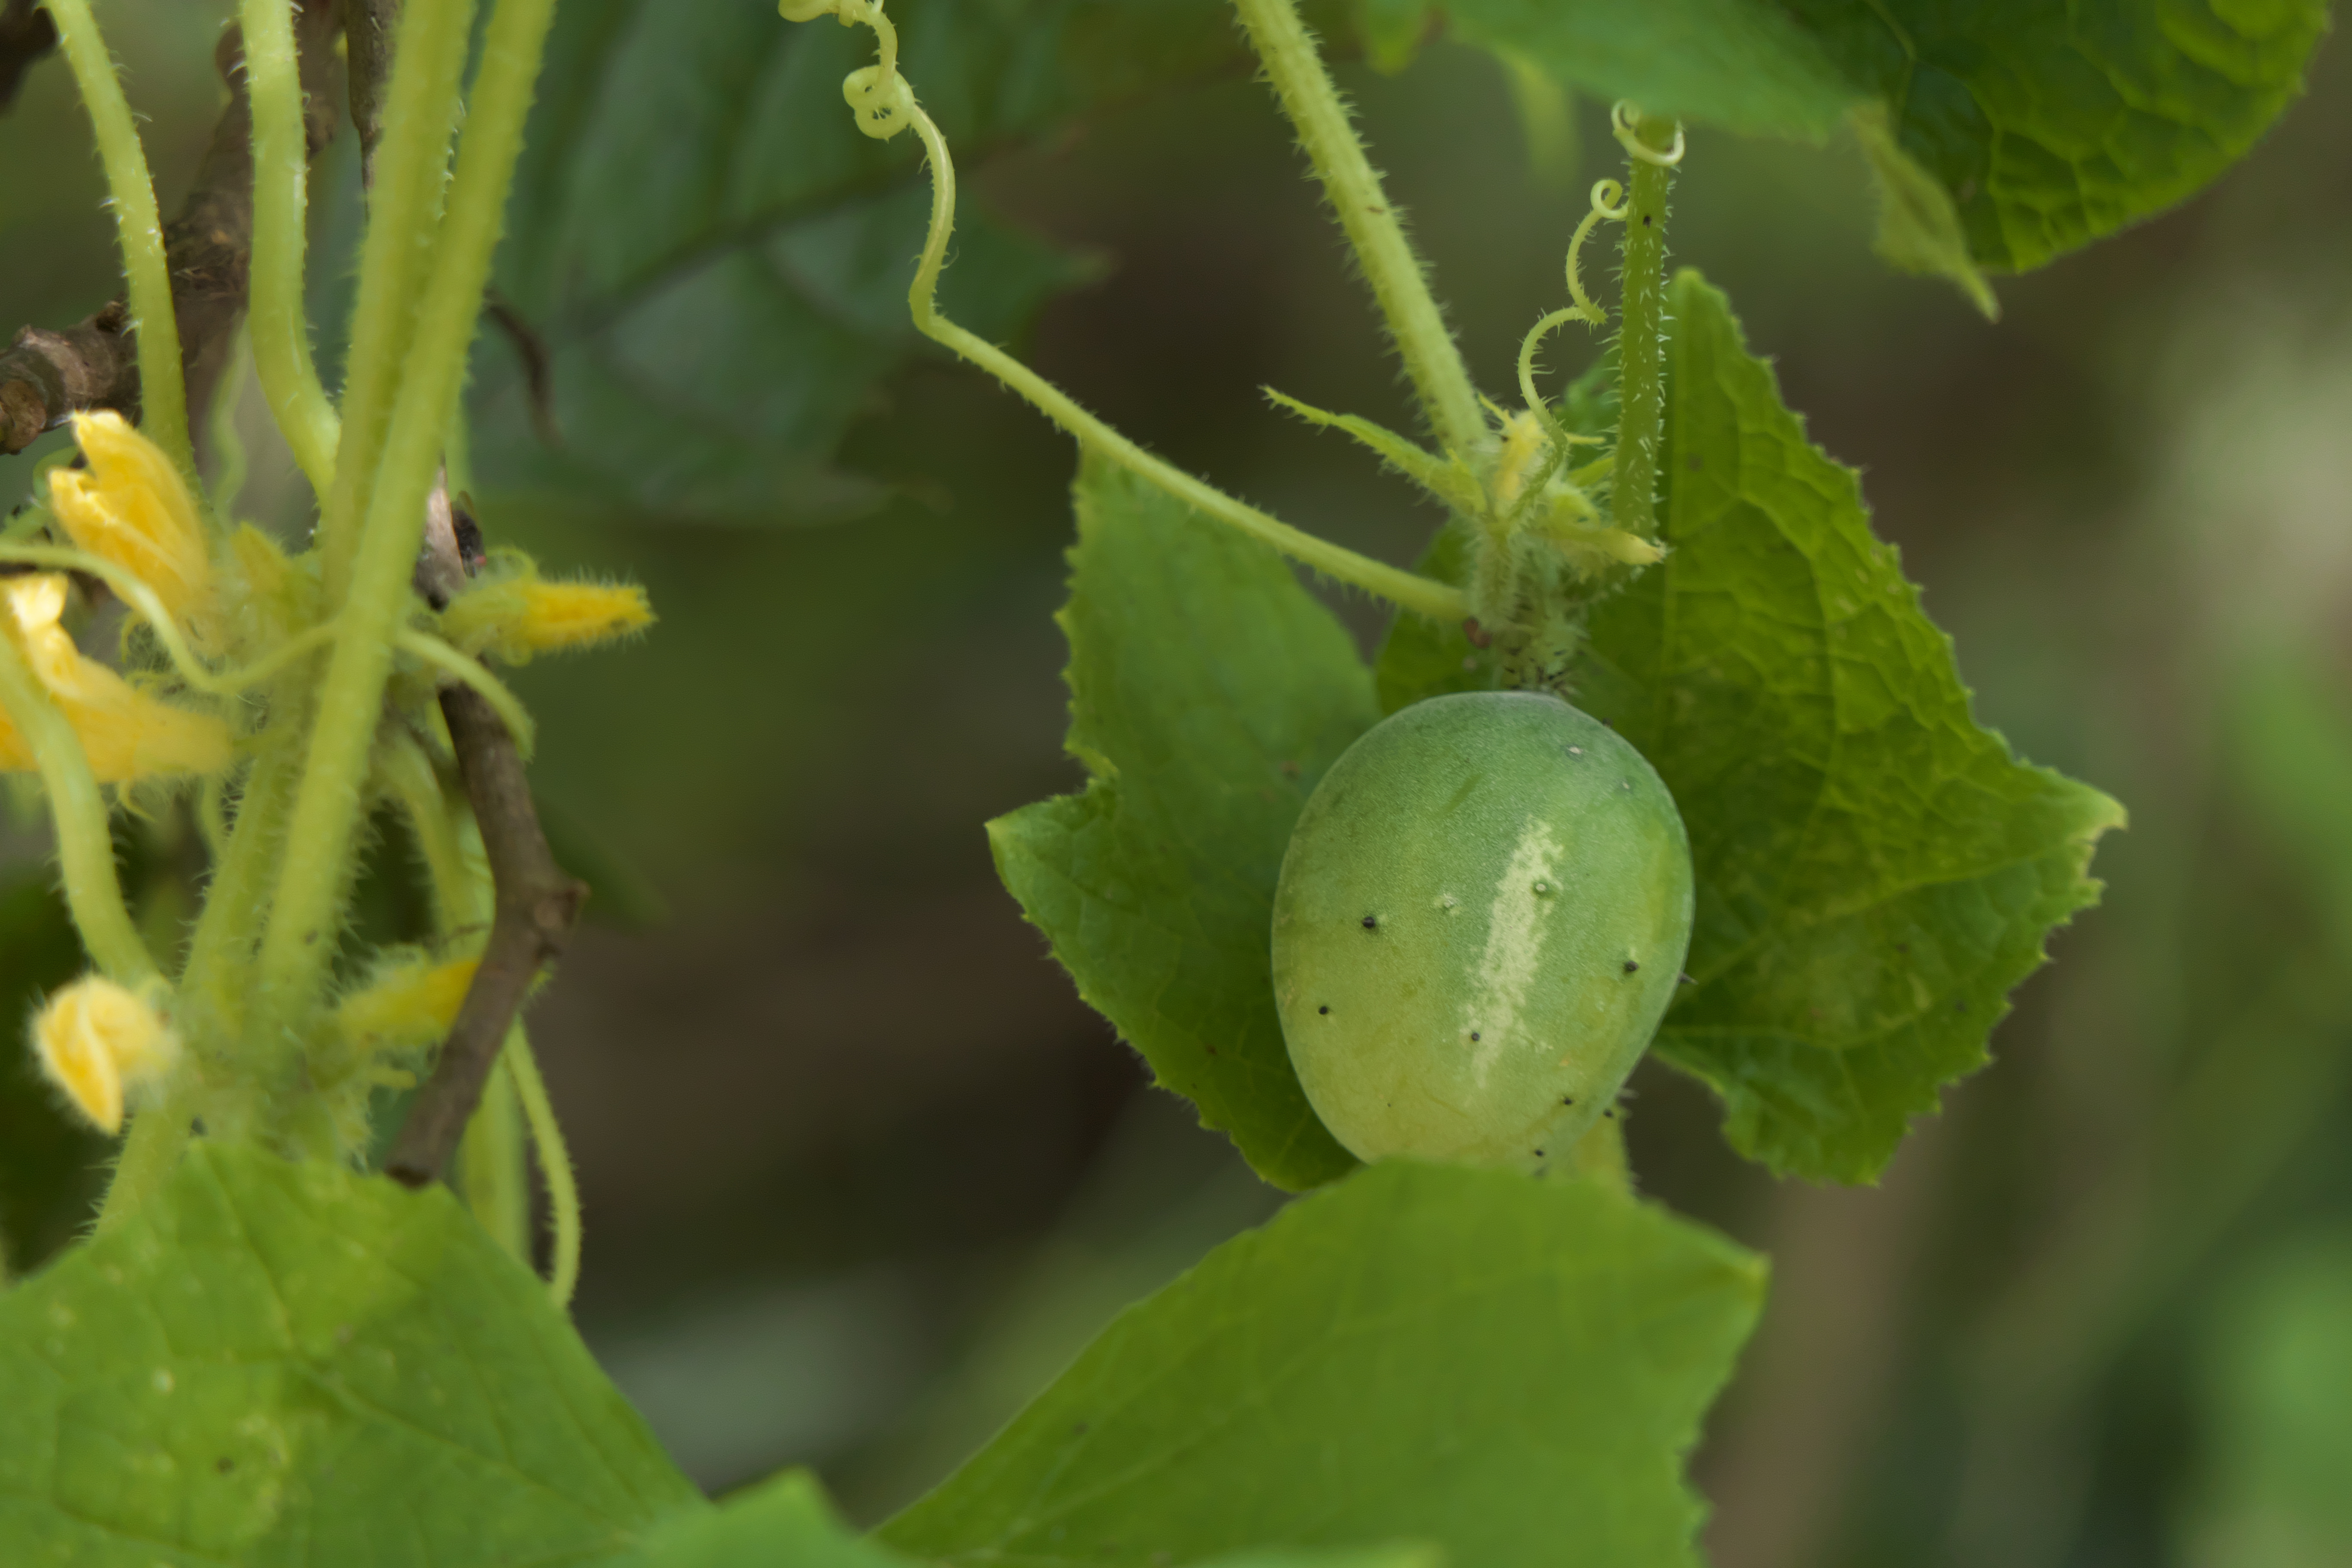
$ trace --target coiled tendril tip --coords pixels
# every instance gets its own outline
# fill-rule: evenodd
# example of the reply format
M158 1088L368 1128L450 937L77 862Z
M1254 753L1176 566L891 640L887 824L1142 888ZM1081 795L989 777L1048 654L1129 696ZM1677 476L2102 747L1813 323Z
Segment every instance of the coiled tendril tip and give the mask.
M1611 115L1612 133L1633 158L1667 168L1676 167L1685 156L1685 145L1684 132L1680 122L1676 122L1673 145L1670 150L1662 153L1647 145L1638 133L1636 125L1642 111L1630 101L1621 100L1612 106Z

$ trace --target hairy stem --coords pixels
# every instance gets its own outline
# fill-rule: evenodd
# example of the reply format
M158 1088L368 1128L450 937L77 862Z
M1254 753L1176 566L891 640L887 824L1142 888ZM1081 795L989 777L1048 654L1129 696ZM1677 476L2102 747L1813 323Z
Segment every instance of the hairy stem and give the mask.
M424 861L434 908L434 927L443 936L490 917L487 890L477 891L475 884L485 881L487 874L468 855L459 834L457 818L443 791L440 778L421 745L412 736L402 732L384 748L380 765L380 780L405 816L420 858Z
M125 905L116 868L105 800L93 775L81 742L68 717L37 682L13 637L0 631L0 707L33 753L50 807L68 908L90 956L108 977L132 988L158 977L158 970Z
M224 1041L243 1040L250 967L267 909L268 889L276 870L297 774L298 755L289 739L266 744L248 770L240 793L234 824L205 891L203 911L196 924L179 987L184 1006L201 1020L209 1037Z
M473 109L461 143L438 246L383 443L382 470L352 560L349 594L319 700L307 764L294 809L278 893L261 954L260 989L272 1016L289 1022L312 1004L331 950L336 910L348 873L369 760L397 632L412 601L411 584L442 446L465 367L552 13L553 0L499 0L485 36ZM402 87L412 57L397 59L379 179L386 184L404 139L397 129ZM358 417L347 411L346 447Z
M1390 204L1314 43L1291 0L1234 0L1243 25L1311 162L1383 314L1427 416L1444 447L1468 458L1488 435L1475 388L1427 283L1424 266L1412 248L1396 209Z
M954 167L943 138L931 120L917 109L912 120L931 161L935 195L929 234L908 299L917 329L996 377L1085 446L1208 516L1262 541L1312 569L1437 621L1459 621L1467 612L1467 602L1457 588L1367 557L1292 527L1233 498L1142 449L1013 357L940 315L936 307L936 289L953 227L956 197Z
M524 1029L519 1023L509 1035L502 1058L519 1097L548 1191L553 1234L553 1254L548 1288L558 1307L568 1307L578 1282L582 1245L582 1215L576 1176L561 1128Z
M1655 537L1658 449L1663 426L1665 339L1665 235L1672 167L1637 155L1632 159L1622 246L1623 267L1620 345L1621 415L1614 457L1612 510L1615 525L1645 539ZM1675 134L1674 121L1644 115L1633 127L1634 136L1645 146L1661 152Z
M311 149L289 0L243 0L240 15L245 41L247 82L253 112L254 210L248 331L257 373L275 420L315 492L323 497L331 489L340 423L315 369L304 302L307 189Z
M190 1107L176 1094L151 1110L135 1115L119 1156L96 1222L101 1234L132 1214L169 1179L189 1141L192 1115Z
M528 1267L531 1260L528 1167L521 1109L510 1074L493 1071L485 1083L479 1102L465 1129L457 1157L456 1186L485 1231L507 1252ZM511 1030L499 1059L504 1060L514 1046Z
M459 117L461 81L474 10L473 0L410 0L399 15L395 57L380 118L384 137L373 156L369 222L362 248L343 392L340 440L320 526L320 552L327 604L335 605L346 595L363 524L369 514L404 366L416 340L420 302L442 234L441 205L449 142Z
M142 427L187 474L194 474L179 336L162 220L143 150L112 61L88 0L45 0L92 123L117 221L142 383Z

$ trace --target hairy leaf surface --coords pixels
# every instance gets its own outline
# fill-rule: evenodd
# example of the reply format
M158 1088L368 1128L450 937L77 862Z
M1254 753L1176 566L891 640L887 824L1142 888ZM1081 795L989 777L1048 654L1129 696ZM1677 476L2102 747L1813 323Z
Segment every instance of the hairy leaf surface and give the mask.
M999 874L1092 1004L1142 1053L1161 1084L1194 1100L1207 1125L1225 1131L1265 1179L1294 1190L1328 1180L1354 1163L1317 1120L1296 1079L1273 1002L1269 950L1272 900L1291 827L1321 773L1377 717L1370 677L1346 632L1276 553L1109 467L1088 462L1075 487L1078 530L1069 601L1058 617L1071 646L1072 723L1066 746L1092 774L1083 793L1036 804L989 825Z
M1948 637L1928 620L1890 548L1872 536L1855 475L1811 447L1765 363L1748 353L1724 296L1687 271L1674 285L1663 521L1670 555L1596 613L1579 702L1612 722L1650 759L1675 795L1691 836L1699 900L1686 986L1656 1047L1723 1096L1734 1146L1781 1172L1850 1182L1874 1179L1915 1116L1935 1109L1937 1087L1979 1067L2010 991L2043 961L2046 931L2096 898L2085 870L2097 836L2123 823L2122 808L2102 793L2014 759L2000 737L1975 724Z
M1648 110L1748 132L1820 140L1851 114L1881 179L1882 250L1900 265L1948 273L1990 303L1974 267L2017 270L2033 268L2194 194L2242 155L2300 90L2305 66L2327 23L2324 0L2247 5L2222 0L1987 0L1958 5L1917 0L1636 0L1564 5L1546 0L1445 0L1461 35L1607 99L1631 98Z
M0 1300L0 1532L10 1561L129 1567L338 1563L426 1568L585 1560L623 1549L656 1519L701 1501L603 1374L537 1279L496 1247L445 1188L417 1193L329 1165L293 1165L257 1151L198 1145L171 1184L131 1218Z
M1764 1289L1763 1263L1716 1235L1595 1184L1387 1161L1295 1204L1264 1228L1223 1246L1184 1278L1128 1312L987 1449L879 1532L884 1541L931 1559L1034 1568L1185 1563L1255 1542L1307 1545L1385 1538L1428 1542L1455 1563L1490 1568L1659 1568L1697 1562L1690 1539L1704 1510L1680 1479L1680 1461L1754 1320Z

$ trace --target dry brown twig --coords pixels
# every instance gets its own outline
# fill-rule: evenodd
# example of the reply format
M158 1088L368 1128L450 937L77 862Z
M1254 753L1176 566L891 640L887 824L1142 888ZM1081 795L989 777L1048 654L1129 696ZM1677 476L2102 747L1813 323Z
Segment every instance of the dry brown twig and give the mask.
M233 26L224 34L215 61L231 92L178 215L164 231L191 423L200 426L229 355L236 327L246 311L253 219L253 176L250 106L243 83L241 35ZM140 405L139 373L126 302L120 297L83 321L61 331L26 325L0 355L0 453L15 454L76 411L112 408L134 418ZM305 96L306 139L313 157L335 133L333 39L341 23L333 0L302 0L295 11L296 43ZM0 73L10 60L5 41L18 11L13 0L0 25Z
M429 1078L418 1092L384 1166L387 1174L411 1187L438 1181L464 1133L519 1012L543 968L560 959L588 889L557 865L539 822L519 750L502 721L478 693L460 684L442 690L439 700L482 837L495 890L494 919L482 958Z

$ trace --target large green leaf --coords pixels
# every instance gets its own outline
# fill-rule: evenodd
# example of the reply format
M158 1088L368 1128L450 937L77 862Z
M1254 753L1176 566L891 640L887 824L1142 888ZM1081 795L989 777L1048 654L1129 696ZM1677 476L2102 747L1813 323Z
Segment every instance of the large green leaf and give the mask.
M1263 1177L1294 1190L1330 1179L1354 1163L1313 1115L1293 1071L1273 1002L1269 950L1272 898L1292 826L1321 773L1377 717L1370 679L1347 633L1271 549L1238 536L1118 469L1089 462L1076 485L1077 526L1069 602L1058 617L1071 646L1072 721L1066 746L1092 774L1084 793L1036 804L989 825L998 871L1088 1000L1143 1054L1161 1084L1195 1100L1207 1125L1226 1131Z
M719 1508L677 1514L633 1552L600 1562L595 1568L909 1568L917 1561L870 1538L858 1537L839 1521L814 1479L804 1471L791 1471L730 1498ZM1276 1548L1244 1551L1198 1568L1440 1568L1441 1558L1430 1548L1404 1546L1320 1551Z
M689 1510L674 1515L630 1552L601 1561L595 1568L908 1568L908 1559L858 1535L840 1521L815 1479L804 1470L786 1472L727 1500L721 1508Z
M1704 1510L1680 1480L1680 1464L1761 1302L1763 1263L1715 1235L1598 1184L1389 1161L1297 1202L1263 1229L1223 1246L1187 1276L1126 1314L987 1449L879 1532L891 1545L947 1562L1024 1568L1181 1563L1256 1542L1308 1545L1387 1539L1427 1541L1465 1568L1659 1568L1697 1562L1690 1540Z
M1699 898L1686 992L1668 1016L1657 1049L1723 1096L1732 1143L1780 1172L1853 1182L1874 1179L1916 1115L1935 1109L1937 1086L1978 1068L2009 992L2042 961L2046 931L2096 897L2085 872L2095 837L2124 819L2105 795L2013 758L2002 739L1974 722L1948 637L1928 620L1890 548L1872 536L1855 475L1811 447L1765 363L1748 353L1724 296L1687 271L1674 284L1663 519L1669 556L1596 612L1578 700L1639 746L1673 791L1691 835Z
M2305 66L2327 23L2325 0L2090 0L2066 5L2032 0L1620 0L1567 5L1549 0L1444 0L1460 35L1605 98L1631 98L1647 110L1738 131L1819 140L1850 117L1881 179L1883 250L1901 265L1949 274L1990 304L1974 268L2028 269L2189 196L2242 156L2300 89Z
M0 1300L0 1534L9 1563L68 1563L88 1568L325 1564L438 1568L584 1560L624 1549L657 1519L701 1504L528 1272L495 1246L445 1189L417 1194L331 1165L292 1165L263 1152L199 1144L169 1186L133 1216Z
M499 262L499 288L546 347L559 446L537 434L518 357L491 335L478 356L478 480L498 500L594 511L692 520L772 521L835 518L873 503L876 486L832 467L836 446L887 374L929 347L911 328L905 299L929 207L914 135L882 143L860 134L840 96L840 79L874 57L873 34L835 23L787 24L768 5L723 0L566 0L553 36ZM907 76L967 167L998 146L1050 133L1087 105L1233 61L1241 47L1221 0L893 0ZM1079 265L990 219L968 185L941 302L954 318L992 340L1009 335L1049 293L1083 275Z

